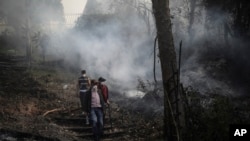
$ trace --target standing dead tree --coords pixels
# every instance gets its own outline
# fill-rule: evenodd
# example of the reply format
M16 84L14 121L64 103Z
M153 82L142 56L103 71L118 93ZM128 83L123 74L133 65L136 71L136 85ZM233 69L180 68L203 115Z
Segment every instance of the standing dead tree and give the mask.
M168 141L179 141L181 140L180 133L180 126L177 124L179 123L178 119L179 115L178 107L179 99L178 100L179 94L180 93L176 92L176 84L179 83L177 77L175 77L178 72L177 69L177 62L176 55L173 38L172 31L172 25L170 17L169 0L152 0L153 13L155 18L155 21L157 32L158 43L160 62L161 60L162 77L164 89L164 139Z

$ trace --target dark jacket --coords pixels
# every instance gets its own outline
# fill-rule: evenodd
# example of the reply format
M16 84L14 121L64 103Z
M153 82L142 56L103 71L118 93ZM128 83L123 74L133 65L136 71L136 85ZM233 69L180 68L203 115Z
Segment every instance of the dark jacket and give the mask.
M86 105L87 105L86 109L87 113L90 113L91 109L91 101L92 95L91 97L93 85L88 91L86 95ZM105 108L105 104L104 99L102 93L100 89L98 89L98 93L100 98L100 102L102 107L101 107L103 111Z

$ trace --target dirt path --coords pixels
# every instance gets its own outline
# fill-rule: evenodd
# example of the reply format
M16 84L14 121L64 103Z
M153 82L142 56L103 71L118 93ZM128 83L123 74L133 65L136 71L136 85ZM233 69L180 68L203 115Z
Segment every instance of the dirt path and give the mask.
M72 136L77 137L75 138L80 138L80 140L92 140L92 129L91 125L89 125L85 124L86 119L84 118L86 117L81 114L81 110L79 108L77 109L72 111L62 112L50 116L51 121L72 134ZM108 115L105 116L104 125L104 130L103 141L115 140L119 140L123 138L123 140L126 140L122 137L125 135L125 130L115 123L110 122L111 120L110 120ZM112 122L113 121L117 121L117 119L112 119Z

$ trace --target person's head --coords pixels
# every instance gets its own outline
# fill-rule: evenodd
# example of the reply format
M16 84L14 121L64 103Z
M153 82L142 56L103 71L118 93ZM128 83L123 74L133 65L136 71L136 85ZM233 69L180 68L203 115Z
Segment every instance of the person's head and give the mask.
M86 70L82 70L81 73L82 74L86 74Z
M96 80L94 79L92 79L90 80L91 86L94 86L96 82Z
M91 85L94 85L94 83L96 80L95 79L91 79Z
M102 77L99 77L98 81L101 83L106 81L106 79Z

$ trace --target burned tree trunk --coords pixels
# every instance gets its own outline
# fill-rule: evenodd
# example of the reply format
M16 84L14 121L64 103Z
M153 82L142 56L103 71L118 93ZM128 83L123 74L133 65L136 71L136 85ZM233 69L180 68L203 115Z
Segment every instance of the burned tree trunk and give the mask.
M177 81L176 79L171 79L177 71L176 53L175 52L173 37L172 32L172 25L170 17L169 0L152 0L154 14L157 31L158 43L159 51L159 55L161 63L162 75L164 90L164 107L165 105L164 112L164 139L168 141L179 141L180 139L179 133L179 129L176 124L176 121L173 114L173 110L174 112L176 107L172 106L176 99L175 98L175 94L176 94L173 90ZM170 79L174 81L169 81Z

